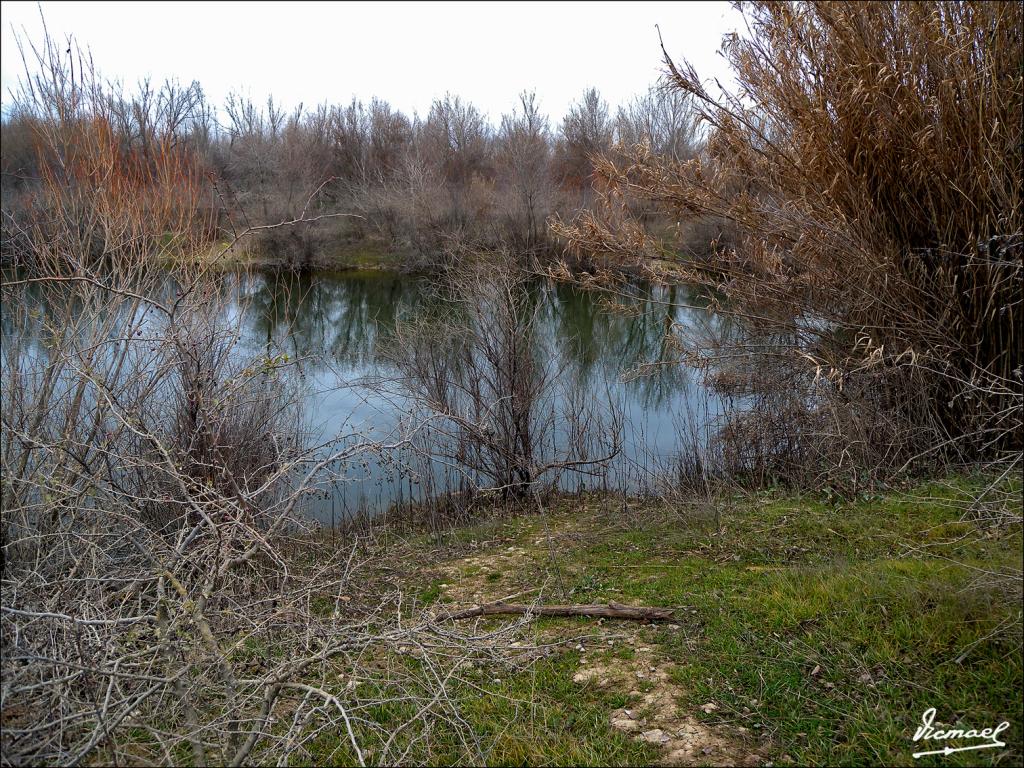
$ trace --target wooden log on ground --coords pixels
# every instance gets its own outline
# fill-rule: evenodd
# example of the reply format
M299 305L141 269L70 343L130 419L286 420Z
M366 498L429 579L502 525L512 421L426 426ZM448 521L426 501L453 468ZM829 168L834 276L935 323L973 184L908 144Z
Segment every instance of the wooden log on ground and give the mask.
M672 619L673 609L641 606L629 606L613 602L605 604L587 605L580 604L570 605L530 605L499 602L482 605L450 614L451 619L462 619L488 615L511 614L530 614L536 616L559 616L568 617L579 616L642 621L662 621Z

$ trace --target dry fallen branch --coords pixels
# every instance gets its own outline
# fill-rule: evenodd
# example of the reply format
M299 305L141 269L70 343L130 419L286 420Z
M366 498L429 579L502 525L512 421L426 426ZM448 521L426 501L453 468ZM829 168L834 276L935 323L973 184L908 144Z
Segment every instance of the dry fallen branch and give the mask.
M579 616L642 621L657 621L672 620L674 610L667 608L640 606L629 606L614 602L606 604L536 605L513 604L500 602L478 606L451 614L449 618L460 619L489 615L525 614L536 616L559 616L566 617Z

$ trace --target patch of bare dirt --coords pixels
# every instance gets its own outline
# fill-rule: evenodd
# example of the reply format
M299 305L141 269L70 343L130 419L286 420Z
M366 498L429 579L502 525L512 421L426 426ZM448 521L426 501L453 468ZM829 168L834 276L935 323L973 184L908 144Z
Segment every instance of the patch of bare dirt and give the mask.
M682 710L678 703L684 693L671 679L671 664L659 659L652 648L638 642L632 659L613 658L594 661L582 658L580 669L574 677L576 683L627 692L631 700L628 706L614 710L609 717L611 727L629 734L638 739L660 747L662 755L660 764L670 766L706 765L719 766L760 766L765 759L745 741L742 734L724 726L711 726ZM708 714L718 708L710 702L703 707Z
M547 570L550 582L552 568L546 568L565 551L580 546L587 536L585 518L560 519L548 531L540 530L527 539L524 547L507 540L497 547L489 546L473 554L437 563L431 570L435 577L442 579L440 587L444 596L462 608L498 600L539 594L554 584L533 582L527 573L540 567Z
M468 556L441 564L435 569L443 580L439 586L443 595L463 607L485 603L508 597L509 575L518 575L536 560L538 553L518 546L511 545L497 550Z
M643 641L644 628L638 624L599 621L588 627L587 639L567 637L565 632L552 627L537 632L534 639L552 641L558 645L586 642L575 646L583 655L574 682L628 694L630 704L609 713L609 726L660 748L662 765L762 766L767 760L747 729L707 724L680 706L684 691L671 680L672 663L660 657L658 646ZM527 574L548 561L551 547L557 553L580 545L589 532L579 521L561 521L549 536L541 530L521 546L509 542L455 559L437 563L430 571L438 579L442 595L460 608L516 598L523 602L556 588L555 583L531 583ZM592 652L624 641L635 650L632 658L595 658ZM708 715L718 708L712 701L702 707ZM552 650L542 643L545 654Z

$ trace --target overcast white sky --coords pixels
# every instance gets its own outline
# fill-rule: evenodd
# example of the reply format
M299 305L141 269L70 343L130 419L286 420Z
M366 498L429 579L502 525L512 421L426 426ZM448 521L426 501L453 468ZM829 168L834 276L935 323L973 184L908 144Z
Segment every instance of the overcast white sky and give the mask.
M659 75L660 55L655 24L659 24L668 50L674 57L690 59L702 76L729 81L728 69L718 51L724 33L741 27L740 15L725 2L426 3L360 3L41 2L49 31L62 40L68 35L90 50L101 75L133 84L142 76L200 81L209 97L217 104L233 89L261 100L271 93L286 105L347 102L354 96L366 100L376 94L409 114L416 110L424 117L432 100L448 91L471 100L495 122L512 107L521 89L536 89L542 108L556 123L586 86L595 85L613 106L644 90ZM36 2L2 2L2 84L4 105L23 68L13 35L39 41L42 27Z

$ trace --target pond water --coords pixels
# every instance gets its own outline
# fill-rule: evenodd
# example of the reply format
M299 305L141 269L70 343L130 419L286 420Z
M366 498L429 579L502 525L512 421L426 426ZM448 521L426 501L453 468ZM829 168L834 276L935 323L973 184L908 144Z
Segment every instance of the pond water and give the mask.
M699 374L679 364L666 334L675 324L688 328L713 328L716 322L705 309L707 302L682 286L657 286L634 282L613 299L624 311L610 311L606 296L558 283L539 280L534 287L539 304L535 343L543 346L544 364L562 392L575 387L585 400L619 411L622 418L622 450L607 474L599 478L567 471L558 482L570 490L597 485L643 491L657 472L668 470L677 454L693 449L692 419L712 416L719 404L702 385ZM365 383L393 374L384 350L398 317L413 322L435 299L422 280L383 273L264 274L240 277L227 311L242 311L243 346L255 354L261 349L295 358L305 386L306 408L313 439L327 439L344 429L383 439L392 436L406 409L399 400L382 396ZM327 523L355 512L380 510L395 502L417 499L424 493L419 480L425 472L433 474L431 489L450 487L460 472L435 467L410 473L407 465L398 473L371 462L311 502L309 514ZM629 375L645 365L646 375Z
M613 299L625 311L609 311L607 296L554 282L538 281L532 286L538 307L535 341L545 370L563 393L574 389L577 399L622 416L622 451L600 477L568 471L559 477L560 486L572 490L597 485L636 492L647 489L656 473L669 469L676 455L692 450L694 436L688 427L696 416L705 420L721 407L702 385L699 375L679 364L665 333L674 327L714 329L717 321L705 309L708 302L682 286L655 286L639 282L624 287ZM261 273L222 276L223 313L241 330L236 353L247 357L288 355L304 404L307 439L320 442L350 433L382 441L395 437L408 408L401 398L387 397L369 382L385 380L394 373L385 354L391 333L400 318L413 323L439 300L422 279L379 272ZM392 460L370 460L347 466L342 478L309 498L305 513L328 526L358 512L373 514L398 502L421 500L425 494L453 488L461 473L449 466L418 466L401 452ZM558 454L559 432L552 432L549 453ZM17 332L5 316L4 337ZM641 366L649 366L646 376L627 375ZM26 300L44 302L44 293L36 292Z

